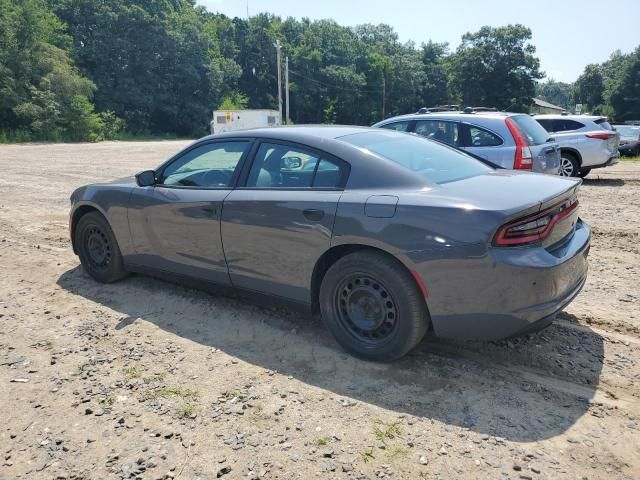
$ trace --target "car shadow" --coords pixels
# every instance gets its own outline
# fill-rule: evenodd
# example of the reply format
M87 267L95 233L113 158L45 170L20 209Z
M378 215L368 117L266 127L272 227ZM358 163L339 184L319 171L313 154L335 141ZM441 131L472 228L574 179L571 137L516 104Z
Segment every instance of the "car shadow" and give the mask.
M127 329L137 322L149 322L170 333L208 347L214 347L241 360L294 378L345 398L334 408L348 408L351 400L374 405L405 415L408 423L420 420L435 421L514 441L533 442L555 436L567 430L587 411L596 391L603 362L603 339L590 329L568 329L555 324L536 334L501 342L459 342L438 340L429 336L412 352L401 360L389 364L368 362L352 357L341 350L316 316L276 306L265 306L242 295L212 294L179 286L138 274L118 283L105 285L93 281L79 266L62 274L57 283L63 289L121 313L123 318L112 325L113 329Z
M588 186L611 187L625 186L625 180L621 179L607 178L601 178L595 177L597 178L583 178L583 185Z

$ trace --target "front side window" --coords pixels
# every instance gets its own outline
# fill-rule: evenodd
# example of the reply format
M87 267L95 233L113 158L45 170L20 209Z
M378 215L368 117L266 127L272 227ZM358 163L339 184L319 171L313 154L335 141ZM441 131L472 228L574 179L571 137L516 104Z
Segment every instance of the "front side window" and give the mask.
M207 144L197 147L189 151L168 165L162 173L160 184L168 186L198 187L205 188L222 188L229 187L235 170L243 155L250 145L250 141L236 141Z
M408 128L410 122L408 121L400 121L398 122L390 123L380 126L380 128L388 129L393 130L405 132L409 129Z
M418 136L402 135L392 132L379 131L353 134L340 137L341 140L386 158L420 175L431 182L438 183L444 183L484 174L494 170L472 157L447 146L428 141Z
M418 134L432 140L454 146L460 146L460 138L458 124L454 122L449 122L434 120L420 120L416 122L415 131Z
M470 146L475 147L489 147L502 145L503 142L501 138L494 134L488 131L477 127L471 126L469 127L470 139Z

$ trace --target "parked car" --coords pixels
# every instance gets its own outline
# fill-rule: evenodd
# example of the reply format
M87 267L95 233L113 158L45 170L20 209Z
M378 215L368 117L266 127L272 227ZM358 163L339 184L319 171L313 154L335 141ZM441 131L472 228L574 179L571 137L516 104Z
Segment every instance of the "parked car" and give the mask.
M243 131L204 137L153 170L144 171L131 178L80 187L71 196L70 231L73 248L87 273L99 282L115 282L131 272L149 273L203 287L234 287L300 303L321 313L328 328L345 349L364 358L383 361L398 358L414 348L430 328L440 337L498 339L543 328L577 295L586 281L590 228L578 217L578 180L551 176L495 169L455 149L416 136L387 130L359 127L310 127L298 126ZM285 159L311 157L302 169L292 170Z
M640 156L640 125L613 125L613 127L620 134L619 151L622 155Z
M390 118L372 125L375 127L413 133L450 145L486 159L503 168L527 170L540 173L557 174L559 170L560 156L557 145L543 128L528 115L490 111L484 108L470 108L463 112L455 112L417 113Z
M534 117L556 140L560 146L561 156L561 162L560 175L574 177L585 177L592 169L610 166L617 163L620 155L618 151L619 136L604 116L596 116L552 114L534 115Z

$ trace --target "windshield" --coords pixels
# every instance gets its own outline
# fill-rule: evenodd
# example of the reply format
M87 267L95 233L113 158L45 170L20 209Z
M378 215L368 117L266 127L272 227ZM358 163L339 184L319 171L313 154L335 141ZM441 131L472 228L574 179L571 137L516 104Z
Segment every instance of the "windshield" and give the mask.
M628 137L638 137L640 134L640 127L619 126L615 126L615 129L619 132L621 136Z
M534 119L528 115L516 115L508 117L516 123L519 129L524 136L529 146L543 145L549 138L549 133Z
M438 184L462 179L483 174L494 170L479 161L454 149L412 134L401 134L390 131L381 130L377 132L370 132L353 134L340 137L341 140L379 155L393 161L433 182Z

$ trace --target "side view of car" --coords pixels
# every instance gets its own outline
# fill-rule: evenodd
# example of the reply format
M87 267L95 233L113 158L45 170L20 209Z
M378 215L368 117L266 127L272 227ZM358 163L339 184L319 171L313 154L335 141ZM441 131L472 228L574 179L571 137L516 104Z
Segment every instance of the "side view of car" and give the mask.
M640 156L640 125L613 125L613 126L620 136L619 151L621 155Z
M586 280L590 229L578 216L579 180L497 169L457 150L421 137L387 130L360 127L298 126L241 131L205 137L181 151L154 170L142 171L134 177L81 187L71 194L70 229L72 245L87 273L99 282L115 282L134 272L152 274L207 289L230 287L295 302L321 314L326 325L343 348L363 358L388 361L403 356L418 344L428 330L443 338L498 339L543 328L579 293Z
M560 153L557 145L546 131L528 115L493 111L489 109L467 109L468 113L462 112L432 112L427 109L420 109L421 113L398 116L376 123L373 127L388 129L418 134L430 139L455 147L485 159L503 168L509 169L526 170L540 173L557 174L560 166Z
M619 135L608 122L606 117L600 116L543 114L533 116L556 140L560 146L561 158L560 175L574 177L585 177L592 169L606 167L617 163L620 155L618 151Z

